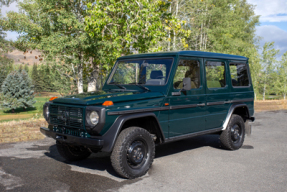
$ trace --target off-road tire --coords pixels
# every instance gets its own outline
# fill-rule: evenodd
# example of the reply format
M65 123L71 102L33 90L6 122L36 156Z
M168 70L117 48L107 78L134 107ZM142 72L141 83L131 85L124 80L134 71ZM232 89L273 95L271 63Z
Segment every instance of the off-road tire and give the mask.
M82 147L72 146L71 146L67 144L62 143L58 141L56 143L57 149L59 153L62 157L68 161L77 161L82 160L88 158L91 154L91 152L87 149Z
M142 128L138 127L130 127L123 130L119 135L117 139L111 155L111 159L112 165L115 171L121 176L125 178L131 179L139 177L145 175L151 166L155 155L155 146L153 138L150 133L146 130ZM141 159L141 163L137 165L138 162L134 163L137 157ZM143 156L139 156L138 154L143 154ZM141 153L137 153L138 151L143 152Z
M228 149L229 150L236 150L240 148L243 144L245 136L245 126L243 118L241 116L234 114L231 117L227 127L221 134L220 137L221 142L224 148Z

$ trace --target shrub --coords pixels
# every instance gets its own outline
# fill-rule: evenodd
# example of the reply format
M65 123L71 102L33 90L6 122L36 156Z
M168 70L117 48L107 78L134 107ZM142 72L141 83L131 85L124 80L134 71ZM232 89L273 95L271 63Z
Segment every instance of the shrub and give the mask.
M33 88L33 86L31 80L28 76L27 72L23 70L21 72L17 71L12 71L7 77L3 83L1 88L2 94L2 100L1 107L4 108L11 109L13 113L15 109L20 107L24 108L24 110L29 107L33 107L33 105L35 102L33 94L34 93Z

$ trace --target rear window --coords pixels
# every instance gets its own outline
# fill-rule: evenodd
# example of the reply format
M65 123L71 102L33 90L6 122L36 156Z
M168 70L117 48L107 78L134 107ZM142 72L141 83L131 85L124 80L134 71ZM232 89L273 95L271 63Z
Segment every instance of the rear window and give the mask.
M225 78L225 66L224 62L212 61L207 61L205 65L206 71L206 75L207 87L210 88L220 88L225 87L226 83Z
M249 86L249 79L248 74L247 67L246 63L230 63L230 70L231 76L232 86L236 87L245 86Z

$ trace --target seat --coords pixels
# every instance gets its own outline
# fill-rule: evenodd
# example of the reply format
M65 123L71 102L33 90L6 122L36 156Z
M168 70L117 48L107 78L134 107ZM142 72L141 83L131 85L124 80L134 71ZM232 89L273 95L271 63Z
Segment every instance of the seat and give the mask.
M190 78L191 80L191 88L193 89L197 88L197 87L194 80L196 75L195 73L197 72L194 70L188 70L187 72L186 70L185 77L186 78ZM183 88L183 82L181 81L177 87L174 85L176 87L174 88L181 89Z
M161 70L153 70L155 71L151 71L150 77L151 78L146 81L146 85L164 85L165 81L164 80L163 74Z

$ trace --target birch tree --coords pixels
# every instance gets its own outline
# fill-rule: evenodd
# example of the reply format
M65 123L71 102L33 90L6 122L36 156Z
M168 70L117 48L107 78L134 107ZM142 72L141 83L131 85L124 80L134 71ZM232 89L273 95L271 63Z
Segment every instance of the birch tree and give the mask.
M274 42L266 42L263 47L261 62L262 68L262 72L260 76L261 80L261 85L263 100L265 100L266 92L267 94L268 89L270 89L272 85L272 76L271 76L274 71L276 62L277 62L276 57L276 56L279 52L279 50L274 49Z
M286 100L287 90L287 52L285 52L282 56L280 63L280 66L278 68L278 78L279 82L278 80L277 84L279 92L283 95L284 100Z

